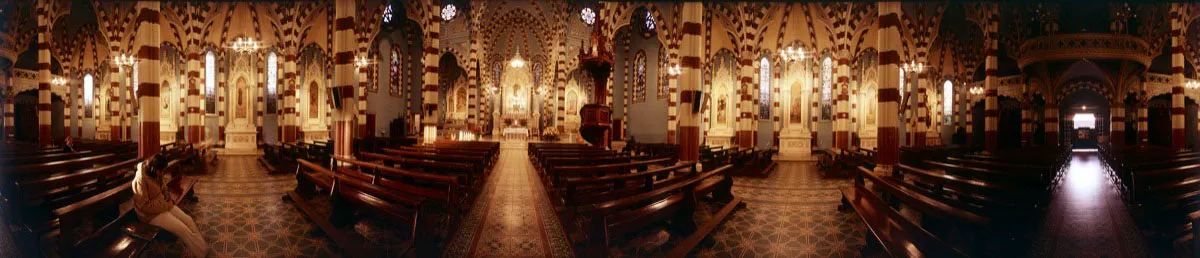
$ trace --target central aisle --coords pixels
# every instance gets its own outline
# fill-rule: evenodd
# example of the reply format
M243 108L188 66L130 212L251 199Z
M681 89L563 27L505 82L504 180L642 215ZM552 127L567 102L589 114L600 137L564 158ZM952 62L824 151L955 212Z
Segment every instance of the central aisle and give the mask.
M502 142L499 159L480 196L476 199L471 211L464 219L455 237L447 247L445 253L445 257L495 257L499 256L512 257L516 256L529 257L569 257L573 254L558 218L555 214L542 185L529 160L526 142Z
M1112 178L1110 168L1100 160L1099 152L1074 152L1061 179L1052 197L1049 212L1041 228L1031 256L1036 257L1146 257L1150 255L1145 241L1126 207Z

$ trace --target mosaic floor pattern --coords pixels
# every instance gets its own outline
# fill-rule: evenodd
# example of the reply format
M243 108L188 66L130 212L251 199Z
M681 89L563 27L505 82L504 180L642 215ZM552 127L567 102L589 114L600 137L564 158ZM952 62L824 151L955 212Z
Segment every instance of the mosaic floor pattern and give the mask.
M864 242L865 226L853 212L837 212L837 206L841 197L838 187L851 184L850 180L821 178L813 163L780 163L779 169L767 179L736 177L733 189L734 195L743 198L747 205L744 209L736 210L711 236L711 245L699 247L692 253L698 257L858 257Z
M193 217L210 247L210 257L338 257L331 248L332 242L321 234L319 229L305 218L292 204L283 201L280 197L295 186L294 176L289 174L270 176L257 164L254 156L222 156L217 164L209 167L207 175L200 176L194 190L199 201L185 204L179 207ZM180 257L185 249L182 241L165 245L153 245L144 257Z
M499 159L492 174L469 214L464 218L457 235L446 249L444 257L571 257L572 251L560 223L552 208L542 185L528 158L526 142L503 142Z

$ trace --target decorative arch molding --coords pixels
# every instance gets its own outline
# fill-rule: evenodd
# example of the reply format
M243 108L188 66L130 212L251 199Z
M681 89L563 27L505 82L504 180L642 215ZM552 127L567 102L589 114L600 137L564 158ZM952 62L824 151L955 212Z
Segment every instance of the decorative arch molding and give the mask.
M1076 91L1083 89L1089 89L1101 94L1109 103L1115 103L1113 96L1108 87L1091 79L1081 79L1077 80L1074 80L1064 83L1055 97L1053 103L1062 103L1063 98Z

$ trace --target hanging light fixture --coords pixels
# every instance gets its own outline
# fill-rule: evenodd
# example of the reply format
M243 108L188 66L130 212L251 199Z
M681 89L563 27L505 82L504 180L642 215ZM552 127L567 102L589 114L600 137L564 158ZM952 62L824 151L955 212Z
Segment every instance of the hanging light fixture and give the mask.
M526 63L521 57L519 50L518 50L514 58L510 62L510 66L513 67L518 67L516 68L524 67Z
M254 39L249 37L238 37L235 41L231 47L236 51L242 53L247 53L255 51L262 47L260 43Z
M131 55L125 54L120 54L116 56L114 56L114 58L113 63L119 66L124 67L129 67L137 63L138 62L137 58Z

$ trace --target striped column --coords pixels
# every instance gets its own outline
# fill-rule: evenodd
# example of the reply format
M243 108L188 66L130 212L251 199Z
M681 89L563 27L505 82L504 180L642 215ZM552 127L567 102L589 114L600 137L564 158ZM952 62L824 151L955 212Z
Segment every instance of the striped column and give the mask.
M51 81L53 76L50 69L51 63L51 57L50 50L51 38L50 24L49 3L38 2L37 7L37 26L36 30L37 36L37 64L36 68L38 72L38 103L36 107L38 120L38 143L41 145L48 145L52 144L51 124Z
M754 134L753 121L754 120L753 113L755 108L753 104L754 75L756 71L754 69L754 61L750 57L753 53L746 49L738 60L739 64L739 81L736 92L739 97L735 139L738 146L742 148L752 148L754 144L752 138ZM743 48L749 49L749 46L743 46ZM745 36L749 37L749 32Z
M341 157L350 157L352 153L352 143L354 124L354 118L357 112L355 89L358 84L356 77L356 69L353 63L355 49L357 45L354 33L356 7L354 1L340 0L335 3L335 15L332 47L334 59L333 70L333 85L332 90L339 94L342 104L340 108L332 108L333 122L333 131L330 138L335 142L334 155Z
M901 7L899 2L879 2L878 7L878 15L879 31L877 32L879 45L879 75L878 113L879 135L876 173L890 173L893 165L898 164L899 154L898 128L899 124L898 110L899 104L899 79L901 40L899 30L901 23L900 17Z
M478 35L472 35L469 45L467 70L468 90L467 102L468 107L467 120L468 129L474 131L483 132L480 124L479 89L480 74L482 70L480 66L482 42L475 37ZM564 66L560 60L560 66L556 69L561 70ZM560 115L560 120L556 120L556 124L562 124ZM558 92L562 92L562 84L560 84ZM559 131L562 131L560 126ZM473 23L479 21L472 21ZM558 70L556 73L560 73Z
M4 124L3 131L3 138L5 142L14 142L14 128L15 116L14 110L13 97L15 94L11 85L6 85L7 79L0 82L0 87L4 87L2 99L4 104L3 115L3 120Z
M985 150L991 152L997 151L998 147L998 125L999 119L998 90L999 82L997 77L998 75L998 19L998 15L989 15L985 27L985 40L984 44L986 57L985 62L985 68L986 74L984 85L986 94L985 107Z
M974 119L973 112L974 102L969 97L965 99L968 101L965 110L965 120L966 138L967 136L966 144L973 147L978 145L979 143L975 141L973 137L974 131L973 121Z
M680 51L680 67L682 71L678 79L680 88L680 102L682 106L689 107L695 102L702 100L694 98L702 92L701 85L703 80L702 71L702 61L703 47L705 40L702 34L703 3L695 2L682 3L682 25L680 29L682 36ZM679 149L679 160L684 161L699 161L700 130L702 114L690 108L679 109Z
M438 120L437 115L438 111L439 67L439 57L441 53L440 44L440 17L432 14L438 13L439 5L435 4L430 4L425 11L430 13L426 18L424 31L426 44L424 50L424 65L422 95L423 99L422 130L426 140L436 138L438 129L437 126Z
M1031 107L1032 103L1029 101L1024 102L1026 103L1022 103L1021 120L1021 146L1026 147L1030 145L1032 141L1031 134L1032 136L1032 118L1033 112L1031 111ZM1114 133L1115 136L1115 130Z
M201 81L202 65L201 66L202 54L196 51L191 51L187 56L187 61L186 66L188 82L186 87L185 112L185 120L186 142L191 143L201 143L203 140L203 124L204 114L202 109L203 101L203 96L200 94L204 87Z
M562 135L564 131L565 116L569 110L565 110L566 80L566 60L568 57L565 52L566 48L565 41L560 40L556 50L556 63L554 72L555 96L556 113L554 123L556 130ZM571 112L578 112L578 110L570 111Z
M836 63L834 67L835 78L833 91L835 95L834 107L834 130L835 148L842 149L847 149L850 147L849 116L850 105L849 98L850 78L849 73L850 66L849 51L839 51L839 57L834 60Z
M138 123L140 127L138 143L139 157L148 157L158 152L160 144L159 125L159 75L160 71L159 62L159 47L161 43L160 30L160 2L146 1L137 3L138 14L134 24L137 24L134 44L137 58L138 74L138 88L136 95L139 111L139 119Z
M929 121L929 110L927 106L927 99L928 81L923 73L912 73L917 82L916 94L912 97L916 97L916 122L913 128L912 132L914 136L912 137L914 141L909 144L913 146L922 146L926 145L926 135L929 129L927 124ZM925 61L918 58L918 62L925 63Z
M1045 137L1045 146L1059 146L1058 135L1058 120L1059 112L1058 103L1047 102L1045 109Z
M120 105L121 86L122 77L120 76L122 68L115 64L109 65L109 76L110 84L108 90L108 99L103 101L108 101L107 105L108 109L102 111L107 113L109 132L108 140L120 140L124 134L122 132L123 127L120 125L121 117L119 105ZM118 54L121 53L118 46L112 44L110 53Z
M1183 34L1183 30L1186 26L1183 21L1182 10L1185 6L1173 3L1170 10L1171 74L1172 93L1171 100L1171 124L1172 128L1171 143L1172 148L1176 150L1182 149L1185 145L1184 131L1185 125L1184 114L1185 110L1184 105L1184 46L1186 42Z
M282 137L282 142L294 142L298 140L297 138L299 129L299 114L297 110L297 89L301 87L300 83L297 79L297 56L295 51L290 51L284 57L283 67L284 81L283 85L284 91L282 104L283 110L280 121L283 121L282 126L283 130Z
M1121 146L1125 145L1125 110L1123 101L1119 102L1113 104L1111 110L1111 129L1110 143L1114 146Z
M667 143L672 144L679 144L678 136L680 112L680 108L679 79L679 75L673 75L668 72L666 75L666 82L668 85L668 108L667 137ZM668 48L668 58L669 62L667 62L668 66L672 66L679 63L679 47L678 43L672 43ZM690 109L690 105L684 108Z
M1148 145L1148 99L1141 99L1137 105L1138 106L1137 125L1137 138L1136 142L1140 145Z

